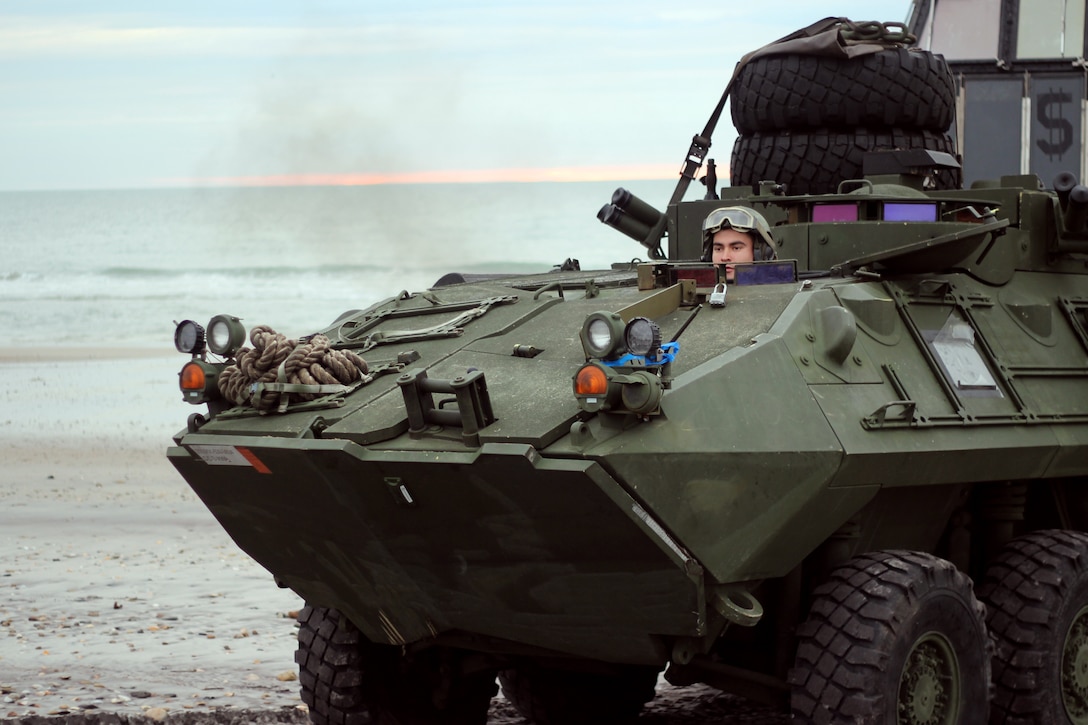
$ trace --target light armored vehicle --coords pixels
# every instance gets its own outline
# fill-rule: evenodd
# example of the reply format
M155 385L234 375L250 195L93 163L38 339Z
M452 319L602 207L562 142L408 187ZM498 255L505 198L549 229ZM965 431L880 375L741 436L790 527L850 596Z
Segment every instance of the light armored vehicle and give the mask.
M613 723L636 718L662 673L673 684L701 682L788 708L799 721L867 723L1088 722L1088 377L1088 189L1067 173L1043 184L1035 175L1012 175L962 189L952 136L953 82L940 57L914 50L901 30L832 20L744 60L729 89L734 98L754 92L736 117L732 186L718 188L706 152L721 105L689 150L677 192L662 212L621 188L599 217L644 244L648 259L607 269L477 278L452 273L426 292L398 294L291 341L263 326L248 331L231 315L178 325L174 343L191 358L179 374L184 399L205 407L177 434L168 458L240 547L304 599L297 654L303 698L315 723L483 724L498 681L521 713L538 724ZM735 266L733 281L705 258L704 220L722 206L757 210L771 226L762 258ZM796 115L796 99L849 74L862 89ZM682 199L702 166L706 198Z

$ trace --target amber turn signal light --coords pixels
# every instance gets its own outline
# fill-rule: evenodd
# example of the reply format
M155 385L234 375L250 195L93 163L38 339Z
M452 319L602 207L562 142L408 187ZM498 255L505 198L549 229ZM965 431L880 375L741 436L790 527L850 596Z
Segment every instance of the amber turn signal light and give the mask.
M219 399L218 380L219 373L226 364L214 364L195 358L183 366L179 373L179 386L185 401L194 404L203 403Z
M577 395L604 395L608 389L608 379L604 370L600 367L596 365L586 365L579 370L575 378L574 390Z
M191 362L183 366L180 375L180 386L183 391L203 391L206 381L206 377L203 368L197 363Z

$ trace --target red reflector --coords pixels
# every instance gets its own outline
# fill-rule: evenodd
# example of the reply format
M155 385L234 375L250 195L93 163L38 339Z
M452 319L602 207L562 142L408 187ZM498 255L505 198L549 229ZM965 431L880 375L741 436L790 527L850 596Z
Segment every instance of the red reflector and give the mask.
M702 269L698 268L686 269L681 268L676 270L675 277L677 281L684 279L693 279L698 287L712 287L716 285L717 281L717 271L713 268Z
M236 449L253 467L258 473L266 474L270 474L271 470L249 449L244 447L236 447Z

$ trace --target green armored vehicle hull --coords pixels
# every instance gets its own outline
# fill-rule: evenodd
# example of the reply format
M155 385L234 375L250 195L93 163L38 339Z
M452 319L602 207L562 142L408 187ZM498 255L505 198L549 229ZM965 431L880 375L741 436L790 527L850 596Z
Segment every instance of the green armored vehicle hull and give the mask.
M603 215L650 247L652 260L600 270L470 279L453 275L426 292L400 295L346 314L311 337L289 342L265 327L246 333L235 318L219 316L204 329L186 320L175 343L193 357L181 373L184 398L209 407L176 436L168 458L243 550L304 599L298 656L303 692L314 722L484 723L497 676L519 711L537 723L603 723L633 719L652 696L659 671L675 684L701 682L790 708L797 720L818 722L967 723L1018 711L1027 723L1088 722L1088 486L1088 189L1064 176L1048 191L1032 176L1009 177L965 190L932 188L933 178L958 166L946 152L933 149L869 156L864 178L848 179L831 193L792 195L778 183L708 190L705 201L673 201L662 215L623 191ZM777 258L737 266L735 283L702 256L702 220L717 207L754 208L771 221ZM668 236L668 252L654 249L656 228Z

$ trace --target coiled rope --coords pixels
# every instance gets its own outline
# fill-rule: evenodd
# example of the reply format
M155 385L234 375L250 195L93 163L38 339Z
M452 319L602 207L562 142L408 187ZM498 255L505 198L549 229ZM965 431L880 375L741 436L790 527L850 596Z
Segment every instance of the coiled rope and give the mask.
M261 325L251 329L249 337L253 347L240 349L235 356L235 362L224 369L219 375L218 384L220 391L225 398L238 405L251 405L263 413L278 407L283 411L286 406L285 394L307 402L363 379L368 369L366 361L351 350L332 350L328 337L319 334L307 339L290 339L267 326Z

